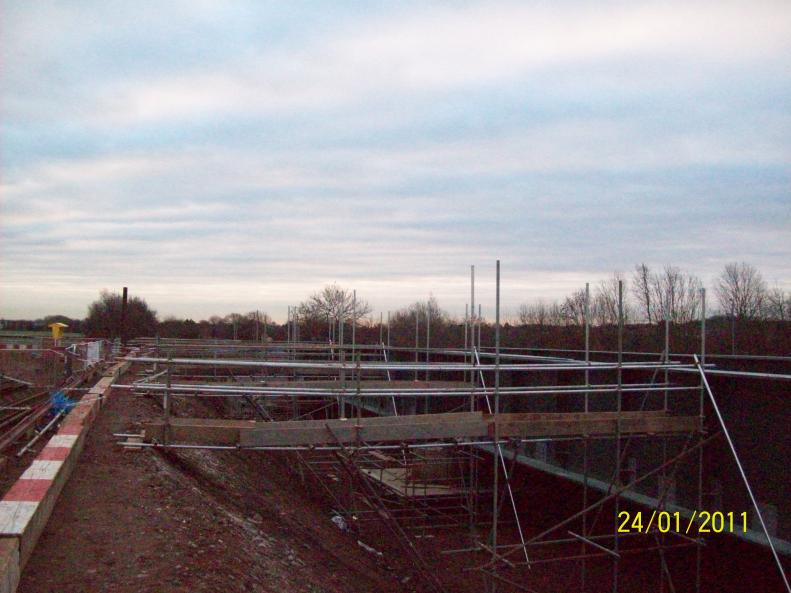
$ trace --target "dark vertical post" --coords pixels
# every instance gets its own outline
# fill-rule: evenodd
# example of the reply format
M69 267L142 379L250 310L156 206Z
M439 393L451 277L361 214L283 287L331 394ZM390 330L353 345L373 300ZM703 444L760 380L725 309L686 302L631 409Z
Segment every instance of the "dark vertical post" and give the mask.
M121 315L120 324L120 337L122 345L126 345L127 335L127 321L128 299L128 288L123 286L122 297Z

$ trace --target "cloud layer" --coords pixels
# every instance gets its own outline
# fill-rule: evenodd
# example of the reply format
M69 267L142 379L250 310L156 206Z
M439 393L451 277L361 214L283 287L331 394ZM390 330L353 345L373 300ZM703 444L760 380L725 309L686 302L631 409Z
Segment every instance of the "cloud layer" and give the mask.
M58 312L80 316L99 290L127 285L164 314L199 316L259 308L277 316L328 281L356 288L379 309L387 310L433 293L453 312L463 313L470 263L478 264L483 302L491 305L494 259L502 259L506 308L533 297L555 297L615 270L629 270L636 262L673 263L711 280L732 259L756 264L770 281L791 288L788 241L791 219L791 9L787 2L636 3L472 3L336 5L295 3L286 8L261 4L84 2L6 5L0 40L2 70L0 315L26 317Z

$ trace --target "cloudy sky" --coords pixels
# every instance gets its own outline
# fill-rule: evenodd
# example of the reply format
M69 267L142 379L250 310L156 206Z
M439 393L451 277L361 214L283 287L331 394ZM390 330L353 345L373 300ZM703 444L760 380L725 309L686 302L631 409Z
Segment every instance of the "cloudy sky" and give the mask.
M791 2L573 2L243 2L197 1L145 2L76 0L69 2L2 2L0 18L0 316L14 318L57 313L81 316L100 290L128 286L162 314L198 317L260 309L282 318L286 308L330 281L358 290L379 312L434 294L453 313L462 313L468 294L469 265L475 263L484 307L493 304L494 260L501 259L505 308L533 298L554 298L640 262L677 265L711 282L727 261L744 260L756 265L770 284L791 289Z

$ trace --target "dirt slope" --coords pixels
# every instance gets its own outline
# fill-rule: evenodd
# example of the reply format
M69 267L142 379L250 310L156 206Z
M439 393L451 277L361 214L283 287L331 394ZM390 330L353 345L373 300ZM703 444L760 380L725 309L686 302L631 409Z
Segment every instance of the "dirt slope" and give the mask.
M414 583L408 564L395 568L356 545L356 537L340 532L331 522L325 506L314 503L301 484L272 459L257 453L200 451L162 452L150 450L126 451L116 445L113 432L126 432L136 422L156 414L154 403L118 390L102 412L89 435L79 463L62 494L34 554L23 573L19 591L30 593L105 591L109 592L295 592L318 593L411 591Z

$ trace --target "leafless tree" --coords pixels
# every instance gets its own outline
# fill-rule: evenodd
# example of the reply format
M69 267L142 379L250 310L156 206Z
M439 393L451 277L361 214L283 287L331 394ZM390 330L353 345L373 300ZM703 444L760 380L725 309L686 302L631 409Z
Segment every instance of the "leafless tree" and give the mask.
M766 298L765 313L768 318L783 321L791 320L791 294L777 287L776 287L767 292Z
M611 277L601 282L596 290L594 311L596 322L600 325L617 324L619 316L618 305L619 297L618 292L619 282L623 282L623 308L624 322L626 323L631 317L630 307L626 301L627 289L626 282L621 273L615 272Z
M653 296L654 276L646 264L642 263L636 267L633 277L633 284L631 290L637 301L640 312L645 320L650 324L660 321L655 314Z
M584 325L585 321L585 310L586 292L583 288L574 292L566 298L561 306L562 314L567 324L576 325ZM589 316L591 312L589 309Z
M698 277L682 271L677 267L665 266L664 271L656 276L655 301L660 305L657 307L659 319L669 318L673 323L686 323L698 319L701 306L701 291L703 287L702 282Z
M561 305L556 302L548 302L541 300L531 303L527 303L520 305L517 311L517 318L520 324L525 325L535 325L540 326L561 325L565 324L565 317L563 313Z
M722 310L733 318L741 319L761 318L767 298L767 286L760 273L755 267L744 262L739 263L735 262L726 265L715 286L715 290Z
M665 266L661 273L653 273L647 265L644 263L637 266L633 277L632 295L636 298L642 318L650 323L658 323L667 317L675 323L683 323L691 321L698 317L701 304L700 294L702 287L702 283L700 279L673 266Z
M298 314L304 318L320 320L330 320L337 323L341 320L351 320L353 316L359 321L373 310L367 301L357 298L354 303L353 292L333 284L324 287L321 291L312 295L298 307Z

